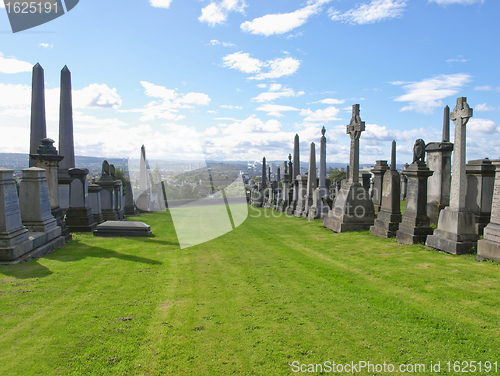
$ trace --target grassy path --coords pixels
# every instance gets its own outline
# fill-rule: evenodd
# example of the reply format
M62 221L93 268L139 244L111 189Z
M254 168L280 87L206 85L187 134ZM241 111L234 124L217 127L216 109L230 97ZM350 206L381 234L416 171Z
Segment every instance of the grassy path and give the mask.
M427 365L441 361L441 374L450 374L444 366L447 361L500 361L500 269L498 263L477 263L472 256L452 256L428 250L421 246L403 246L391 240L379 239L366 232L335 234L323 228L321 222L288 217L274 218L275 212L251 208L249 218L237 229L217 239L183 250L179 248L170 216L165 213L144 214L138 219L151 225L155 236L147 239L105 239L79 233L69 246L41 259L20 265L0 268L0 375L219 375L290 375L292 362L308 363L367 361L374 363L422 363Z

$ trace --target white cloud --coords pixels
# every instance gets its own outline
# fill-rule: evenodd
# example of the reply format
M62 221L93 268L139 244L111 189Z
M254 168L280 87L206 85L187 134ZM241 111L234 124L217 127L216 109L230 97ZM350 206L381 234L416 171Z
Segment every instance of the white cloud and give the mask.
M258 59L250 57L250 53L243 53L242 51L224 56L222 65L231 69L237 69L244 73L259 73L256 75L248 78L258 80L279 78L279 77L291 75L297 71L300 66L300 61L291 57L281 58L277 58L263 62ZM269 67L269 72L261 72L263 67Z
M18 60L12 56L6 58L0 51L0 73L7 73L9 74L14 73L27 72L31 72L34 66L30 63Z
M285 116L281 114L281 112L290 111L300 111L299 109L289 106L267 104L266 104L262 106L261 106L256 109L258 111L263 111L269 113L266 115L271 116L280 117Z
M258 59L251 58L249 53L237 52L223 57L223 62L224 60L223 66L228 67L232 69L237 69L244 73L255 73L259 72L261 68L265 63L264 63Z
M267 86L267 84L257 84L257 87L262 88L266 88Z
M221 42L215 39L214 39L209 42L210 45L221 45L225 47L236 47L236 45L232 43L228 42Z
M485 103L481 104L477 104L474 108L474 111L489 111L496 110L496 108L491 106L489 106Z
M471 118L467 124L467 134L473 137L480 136L490 136L499 133L499 128L497 124L491 120L487 119L477 118Z
M439 5L443 6L455 4L467 5L471 5L477 3L484 3L484 0L428 0L429 3L435 2L436 3Z
M53 44L44 43L40 43L39 46L40 47L47 48L51 47L49 48L53 48Z
M198 17L199 21L208 23L211 27L224 23L227 19L229 12L237 12L244 13L244 9L247 5L245 0L224 0L217 2L212 2L208 5L202 9L202 13L200 17Z
M417 82L404 82L400 81L392 82L393 85L403 85L404 90L408 93L396 98L395 101L404 102L409 102L409 104L400 110L405 111L413 110L420 113L429 114L433 113L435 109L444 105L441 99L451 96L459 92L460 89L471 80L471 76L463 73L458 74L451 74L447 75L443 74Z
M341 104L345 103L345 100L342 100L330 98L327 98L316 102L312 102L312 104L319 103L327 104L330 105Z
M283 97L294 97L303 95L305 93L302 91L296 93L293 89L285 87L283 89L281 84L271 84L268 91L260 94L256 97L252 98L254 100L258 102L266 102L274 100Z
M446 62L456 62L463 63L469 61L466 59L461 55L460 55L456 58L446 60Z
M274 119L268 120L266 123L256 117L256 115L252 115L245 120L236 122L232 124L225 125L222 133L225 134L251 133L252 132L280 132L282 128L281 123Z
M217 127L213 126L208 128L204 131L204 134L208 136L214 136L218 134L219 130Z
M407 0L373 0L368 4L360 4L344 13L341 12L332 8L329 11L329 15L332 20L353 24L368 24L395 18L401 17L406 6Z
M476 86L474 89L474 90L479 91L490 91L495 90L500 92L500 87L496 87L495 89L494 87L487 85L483 85L485 86Z
M275 34L283 34L289 32L294 29L301 26L307 22L310 17L321 12L323 5L330 2L332 0L309 0L305 7L290 13L269 14L255 19L251 21L247 21L241 24L242 31L254 34L269 36Z
M336 116L339 114L340 110L333 106L331 106L324 109L320 109L313 112L309 109L301 109L300 115L305 117L304 121L309 122L326 122L334 120L341 120Z
M100 85L98 84L92 84L81 90L75 90L73 94L73 108L111 108L115 109L120 107L122 103L121 97L117 92L116 88L111 89L105 84Z
M169 8L172 1L173 0L149 0L150 3L153 7L162 8L168 9Z
M222 105L219 107L223 108L232 109L242 109L242 107L240 106L226 105Z
M208 110L207 113L212 114L216 114L219 112L215 110Z
M180 94L175 91L162 86L156 85L145 81L141 81L141 85L144 87L146 96L161 99L150 102L142 109L121 110L121 112L134 112L143 113L139 120L142 121L151 121L156 119L164 119L172 121L176 121L184 119L185 115L178 115L177 112L181 109L191 109L195 106L208 105L211 100L208 95L201 93L196 93L192 92L187 94Z

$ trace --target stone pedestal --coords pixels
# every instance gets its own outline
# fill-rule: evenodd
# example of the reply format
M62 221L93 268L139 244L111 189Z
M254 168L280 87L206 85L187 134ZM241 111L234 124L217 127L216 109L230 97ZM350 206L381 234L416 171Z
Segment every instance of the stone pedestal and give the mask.
M297 217L302 217L306 202L305 203L305 198L307 191L307 183L308 175L306 174L301 174L297 176L297 202L294 214Z
M329 195L328 194L329 191L327 187L319 187L314 190L313 197L313 202L308 214L308 219L310 220L317 219L321 219L328 215L329 207L323 202L322 198Z
M377 160L375 166L371 171L373 175L373 186L371 196L374 206L374 207L377 212L380 211L382 200L383 178L385 173L389 168L388 164L386 160Z
M16 184L13 177L14 170L4 168L0 168L0 261L12 261L29 251L27 248L28 238L28 231L22 223Z
M115 208L115 198L114 191L115 181L109 174L109 165L106 160L103 162L102 177L95 183L102 188L101 195L101 204L102 212L104 220L119 220L119 216Z
M427 236L432 234L433 230L430 226L430 221L427 215L427 181L429 176L432 176L433 172L426 166L425 162L419 161L413 163L401 173L407 177L406 210L402 217L402 221L396 234L396 240L401 244L425 243Z
M479 236L483 235L483 230L490 221L492 207L492 203L495 180L495 167L489 159L482 159L469 161L466 166L467 185L466 198L466 209L470 211L474 214L476 225L476 231Z
M454 145L451 142L432 142L426 145L427 160L427 164L430 170L435 173L428 179L427 210L427 213L432 223L437 223L439 213L444 207L449 206L451 182L451 157Z
M104 221L102 213L101 200L101 193L102 189L99 185L95 184L88 185L88 203L90 207L93 216L94 222L98 223L102 223Z
M492 206L491 219L490 223L484 228L484 239L479 240L477 246L478 252L477 256L478 260L487 259L495 260L500 262L500 160L496 160L492 162L496 169L496 173Z
M368 230L373 225L375 218L374 207L366 189L358 182L353 183L345 182L340 190L337 194L332 208L324 218L323 222L323 226L337 233L358 230Z
M93 232L96 228L97 224L94 220L92 211L89 205L87 205L86 194L86 177L88 173L88 169L71 168L67 171L72 180L70 187L70 206L66 214L66 224L71 232Z

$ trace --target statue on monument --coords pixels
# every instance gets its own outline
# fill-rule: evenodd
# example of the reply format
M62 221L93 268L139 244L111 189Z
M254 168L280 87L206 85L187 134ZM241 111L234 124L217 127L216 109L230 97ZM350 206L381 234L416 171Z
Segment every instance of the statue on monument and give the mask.
M425 154L425 143L423 139L417 139L415 142L413 149L413 161L412 163L420 162L424 162Z

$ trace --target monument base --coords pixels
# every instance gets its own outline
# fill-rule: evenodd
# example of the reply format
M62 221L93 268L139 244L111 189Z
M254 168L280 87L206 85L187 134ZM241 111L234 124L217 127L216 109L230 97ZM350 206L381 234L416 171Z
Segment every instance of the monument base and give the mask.
M139 212L135 206L125 206L124 210L125 214L125 216L129 217L132 216L139 216Z
M286 209L285 211L287 215L294 215L295 210L297 206L297 202L295 201L291 201L289 205Z
M377 219L375 221L374 225L370 227L371 233L376 236L386 238L390 238L395 237L402 219L402 214L392 214L383 210L378 213Z
M130 221L132 222L124 221L107 221L103 223L98 225L96 230L93 232L94 236L109 237L136 237L151 236L152 234L150 226L142 222Z
M119 220L119 216L116 210L110 209L103 209L102 212L103 218L105 221L110 220L114 221L115 220ZM141 212L143 212L142 209Z
M70 232L91 232L95 230L97 226L97 224L94 220L91 209L90 207L86 207L82 208L68 208L66 216L66 225Z
M61 234L65 239L66 243L72 240L72 236L69 230L66 226L66 223L64 217L65 215L60 207L51 210L51 214L53 215L56 220L58 226L61 227Z
M331 209L323 221L323 226L337 233L359 230L369 230L374 223L375 216L373 203L369 197L368 193L365 188L358 183L346 183L338 193Z
M473 253L478 241L479 237L476 233L476 227L473 213L466 211L454 209L447 207L440 212L438 223L438 228L434 231L433 235L428 236L426 243L427 246L452 254L459 255L469 253Z
M487 260L494 260L500 262L500 243L485 239L478 240L477 247L478 253L476 257L478 261Z

